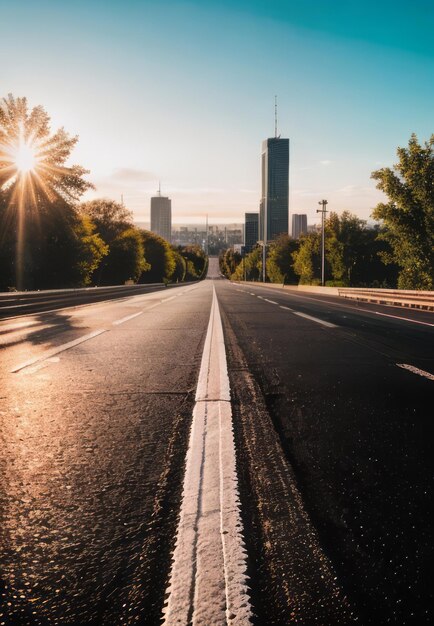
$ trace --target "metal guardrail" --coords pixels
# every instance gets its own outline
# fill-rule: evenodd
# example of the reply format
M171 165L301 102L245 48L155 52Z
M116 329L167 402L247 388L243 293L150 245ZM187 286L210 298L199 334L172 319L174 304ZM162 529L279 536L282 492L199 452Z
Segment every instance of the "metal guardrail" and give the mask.
M10 317L21 314L41 311L102 301L105 300L127 297L161 289L165 283L154 283L152 284L111 286L105 287L92 287L86 288L14 292L0 293L0 317Z
M415 308L427 310L434 310L434 291L420 291L404 290L382 289L352 288L338 288L339 296L356 300L373 302L379 304L386 304L411 308Z

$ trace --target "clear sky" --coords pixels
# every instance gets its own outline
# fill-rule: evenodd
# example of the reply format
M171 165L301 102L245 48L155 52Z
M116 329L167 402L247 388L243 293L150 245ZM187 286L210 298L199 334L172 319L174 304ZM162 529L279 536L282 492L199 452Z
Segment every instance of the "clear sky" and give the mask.
M27 96L31 105L42 104L52 117L53 129L62 126L81 137L72 159L91 170L90 178L97 188L89 197L106 196L120 200L121 193L138 220L148 221L150 196L154 194L161 178L163 192L172 198L174 221L198 222L208 213L211 221L241 221L245 211L259 210L261 141L274 133L274 95L279 95L279 132L291 140L290 191L290 212L307 212L310 223L316 220L317 202L324 197L333 211L351 210L366 219L381 196L370 179L370 171L395 162L397 146L406 144L412 132L425 141L434 131L434 1L430 0L334 0L150 0L54 0L0 0L2 35L0 39L0 95Z

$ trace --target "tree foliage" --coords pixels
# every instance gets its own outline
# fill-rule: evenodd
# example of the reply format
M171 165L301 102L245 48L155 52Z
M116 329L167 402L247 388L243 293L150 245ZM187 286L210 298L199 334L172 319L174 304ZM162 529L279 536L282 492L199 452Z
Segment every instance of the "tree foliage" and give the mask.
M372 215L376 219L383 221L385 228L382 237L390 244L391 250L383 253L383 259L386 263L395 262L400 268L398 287L409 289L434 289L434 133L422 147L414 133L406 148L399 147L397 151L398 161L393 168L383 168L372 173L372 178L377 181L377 187L389 197L389 202L378 204Z
M203 249L198 245L188 245L183 247L179 247L180 254L182 255L186 263L186 280L200 280L206 277L208 265L208 258Z
M229 248L220 255L219 260L219 264L221 273L225 276L230 279L241 262L242 258L240 254L236 252L231 248Z
M29 110L26 98L15 98L11 94L0 102L0 289L15 288L35 289L77 286L89 284L91 273L107 251L102 241L93 230L91 224L78 215L75 205L83 193L92 186L83 178L87 171L79 165L66 166L67 162L78 138L69 136L63 128L51 135L49 116L41 106ZM23 148L33 156L32 166L26 171L19 165L19 155Z
M79 207L80 213L91 219L97 231L108 247L108 254L93 275L93 283L99 285L108 285L123 284L129 280L137 282L143 271L149 268L145 258L143 242L139 230L133 226L133 214L121 204L109 199L102 198L83 203Z
M294 263L294 272L300 277L299 284L316 284L320 282L321 268L321 236L316 232L304 234L300 237L299 244L299 248L292 255Z
M124 231L133 227L133 214L124 205L109 199L104 198L90 201L81 204L79 208L80 212L90 218L95 225L97 231L104 241L109 244Z
M144 251L145 258L149 266L142 272L139 283L150 283L169 282L175 272L176 264L175 257L172 249L167 241L150 231L144 230L140 230Z
M267 275L271 283L276 283L297 284L298 278L294 271L293 253L298 249L298 242L284 233L270 244L266 264Z

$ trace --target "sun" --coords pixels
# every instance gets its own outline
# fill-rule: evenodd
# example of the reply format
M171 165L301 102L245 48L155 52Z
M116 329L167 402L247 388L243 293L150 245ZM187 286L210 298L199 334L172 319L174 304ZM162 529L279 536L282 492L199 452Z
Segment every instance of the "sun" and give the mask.
M13 162L18 172L24 174L30 173L36 169L38 162L37 150L35 146L28 142L21 136L14 150Z

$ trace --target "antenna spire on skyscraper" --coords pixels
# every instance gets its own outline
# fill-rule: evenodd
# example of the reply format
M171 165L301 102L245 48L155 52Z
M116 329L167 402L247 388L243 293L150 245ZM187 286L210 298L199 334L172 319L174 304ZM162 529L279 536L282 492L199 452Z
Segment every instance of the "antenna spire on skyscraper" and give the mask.
M277 95L275 95L275 138L279 137L278 136L278 131L277 126L278 128L277 108Z

